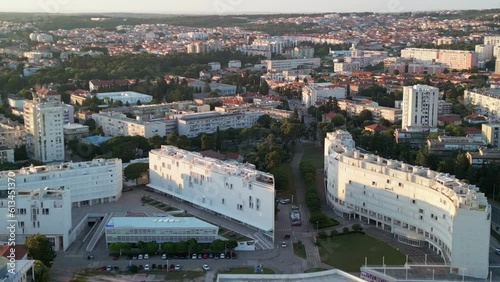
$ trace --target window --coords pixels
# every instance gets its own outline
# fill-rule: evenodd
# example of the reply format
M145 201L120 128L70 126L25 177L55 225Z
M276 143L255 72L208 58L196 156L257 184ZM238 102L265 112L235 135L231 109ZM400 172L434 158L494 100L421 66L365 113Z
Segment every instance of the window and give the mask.
M388 178L387 183L388 184L392 183L391 182Z
M419 209L419 213L423 214L424 213L423 209Z
M49 209L48 208L44 208L43 210L42 208L42 214L45 215L49 215Z
M412 201L413 204L416 204L416 200L414 198Z
M226 199L222 198L222 204L225 204L225 200Z
M375 186L377 185L375 181L372 181L372 185Z

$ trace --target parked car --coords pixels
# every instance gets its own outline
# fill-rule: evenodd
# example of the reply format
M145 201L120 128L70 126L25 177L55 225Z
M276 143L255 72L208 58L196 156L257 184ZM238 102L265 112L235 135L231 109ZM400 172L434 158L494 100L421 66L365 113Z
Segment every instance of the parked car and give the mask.
M145 257L141 254L138 255L138 260L141 260Z
M107 265L106 270L107 271L111 271L112 270L112 266L111 265Z
M166 260L167 258L167 254L163 254L161 258L162 260Z
M174 270L175 268L175 264L170 264L169 268L170 270Z
M283 199L279 202L282 204L288 204L292 201L289 199Z
M148 254L144 254L144 259L149 259L149 255Z
M150 270L150 266L151 265L147 264L144 266L144 270Z
M210 269L210 267L206 264L205 263L202 267L204 271L209 271Z
M208 257L208 254L204 253L206 254L203 254L203 259L208 259L209 255Z
M168 265L166 264L164 266L163 264L163 269L165 272L168 268Z
M176 264L178 265L175 265L175 270L181 270L182 266L180 264Z
M283 241L281 245L282 248L288 247L287 246L286 242Z
M142 264L141 263L138 267L139 270L143 270L144 268Z
M138 256L134 255L133 257L132 255L132 260L137 260L138 258Z
M203 258L203 255L202 254L198 254L198 257L196 258L201 259Z
M209 254L209 259L213 259L214 258L214 254L212 253Z
M237 259L237 253L233 252L231 254L232 259Z
M116 254L114 257L113 255L113 260L118 260L119 258L118 254L117 256Z
M94 259L94 256L92 255L88 255L87 259L90 260Z
M231 259L231 253L230 252L226 252L225 257L227 259Z
M224 259L225 258L225 254L223 253L221 253L219 257L221 258L219 259Z
M197 259L197 254L192 254L192 259Z
M151 269L156 269L157 267L157 265L156 264L152 264L151 267Z

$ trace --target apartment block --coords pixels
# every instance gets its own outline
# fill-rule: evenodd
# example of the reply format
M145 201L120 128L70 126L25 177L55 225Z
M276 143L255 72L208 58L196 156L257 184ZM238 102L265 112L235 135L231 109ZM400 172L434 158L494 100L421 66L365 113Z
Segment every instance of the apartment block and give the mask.
M437 88L425 85L416 85L414 86L405 86L403 89L403 104L402 102L403 117L402 128L434 128L438 126L438 109L439 89Z
M347 92L345 88L337 87L329 83L317 83L313 84L307 85L302 89L302 100L306 107L315 106L317 102L321 102L329 98L333 98L342 99L346 98Z
M278 60L263 60L262 62L266 67L268 71L278 72L303 68L310 69L318 68L321 62L320 58L309 58L307 59L300 59Z
M148 186L160 192L188 202L200 208L210 211L223 217L229 218L244 225L258 229L273 239L275 207L274 175L259 171L252 164L244 164L233 161L222 161L215 159L203 157L200 153L182 150L172 146L162 146L161 150L152 150L149 155L150 177L150 182Z
M425 49L423 48L408 48L401 50L401 58L412 59L418 63L422 63L425 65L436 63L440 63L446 65L450 69L455 69L459 70L468 69L472 68L473 66L477 66L477 54L471 51L453 50Z
M483 89L465 90L464 95L464 104L468 106L474 106L474 112L481 115L487 116L490 120L495 121L500 119L500 89L490 88L492 89Z
M0 193L4 193L7 189L9 180L9 173L16 175L10 178L15 180L17 192L28 191L36 189L42 189L46 187L64 187L71 190L71 201L75 207L83 205L88 205L113 202L120 198L122 191L122 163L120 159L96 159L92 161L73 163L63 163L56 165L32 166L9 172L7 171L0 172Z
M185 115L177 119L178 123L177 126L179 135L185 135L189 137L194 137L204 133L214 133L218 130L225 130L231 128L247 128L253 126L257 121L259 117L264 114L261 112L237 112L233 113L211 112L205 113L198 113Z
M439 155L446 155L450 154L450 152L459 150L462 151L469 151L474 152L479 150L483 146L486 144L482 141L475 140L474 138L468 137L444 136L439 136L438 139L431 139L427 140L427 146L429 153Z
M484 141L495 148L500 148L500 124L496 123L498 124L482 124L482 137L483 141Z
M351 135L345 131L328 132L325 142L325 192L328 205L340 216L361 221L391 233L401 243L420 248L427 248L439 254L453 270L466 276L484 279L488 276L489 269L491 214L491 208L484 194L480 192L478 187L459 181L455 177L421 167L413 166L398 161L385 159L374 155L361 153L356 148Z
M392 123L396 123L402 120L402 110L400 109L378 106L378 103L372 104L373 103L367 104L361 101L357 101L341 99L337 101L341 110L345 110L349 116L359 115L363 110L367 110L371 112L373 117L374 121L378 122L382 117Z
M59 93L51 90L44 90L35 92L33 100L24 102L24 115L26 135L26 147L29 158L44 162L64 161L64 138L63 134L64 110Z
M72 225L71 196L70 189L63 186L49 186L39 185L37 189L18 190L16 198L15 212L16 226L16 242L23 242L30 236L39 233L48 237L55 251L66 250L72 242L69 236L71 232ZM7 220L0 221L0 243L7 243L9 237L8 228L11 223ZM0 199L0 211L3 214L9 214L8 207L9 206L6 191L1 191L3 195Z
M14 163L14 149L6 147L7 146L0 146L0 164L7 163Z
M177 123L175 119L161 119L150 121L142 121L140 118L136 119L129 118L124 114L112 112L101 112L103 113L93 114L92 117L95 121L97 125L103 128L104 135L113 137L118 136L142 136L146 138L150 138L156 135L161 137L166 136L172 132L175 132Z

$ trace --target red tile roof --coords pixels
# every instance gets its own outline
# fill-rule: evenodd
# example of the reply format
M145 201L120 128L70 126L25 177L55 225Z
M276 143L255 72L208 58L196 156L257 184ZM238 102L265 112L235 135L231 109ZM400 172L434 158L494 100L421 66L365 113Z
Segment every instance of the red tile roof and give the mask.
M376 131L382 131L387 130L387 127L384 126L380 124L373 124L371 125L365 126L365 130Z
M24 258L28 252L27 248L23 245L17 245L16 243L16 246L10 246L6 245L0 246L0 255L4 257L6 257L11 253L10 250L12 248L16 249L15 250L15 256L16 260L20 260Z

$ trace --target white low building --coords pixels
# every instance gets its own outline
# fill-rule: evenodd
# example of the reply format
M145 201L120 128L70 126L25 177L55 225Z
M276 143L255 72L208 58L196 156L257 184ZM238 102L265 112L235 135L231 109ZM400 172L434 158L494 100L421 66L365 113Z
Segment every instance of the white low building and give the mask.
M21 243L25 241L29 236L40 233L44 235L50 240L55 251L62 250L66 250L72 242L70 236L72 225L71 196L70 189L62 186L52 186L47 188L41 183L38 189L26 190L18 190L15 200L15 212L14 221L6 220L0 221L0 243L7 243L10 233L9 228L13 222L15 226L16 242ZM9 198L2 197L0 200L0 212L5 215L9 215Z
M247 128L254 125L263 113L259 112L226 113L219 112L209 112L205 113L198 113L186 115L178 119L177 127L179 135L185 135L189 137L194 137L204 133L214 133L218 130L225 130L231 128Z
M484 279L489 275L490 228L491 224L491 208L484 194L480 192L478 187L462 182L451 176L432 171L426 168L408 165L399 161L384 159L378 156L359 153L351 136L346 130L328 133L325 142L325 175L327 204L339 215L352 219L357 219L392 233L402 243L417 247L423 247L431 249L441 256L457 273Z
M309 58L307 59L300 59L278 60L263 60L261 63L265 65L268 71L277 72L304 68L307 69L313 69L317 68L321 66L321 58Z
M148 186L162 193L167 194L222 216L267 233L272 234L274 229L275 205L275 192L273 175L256 170L252 164L243 164L232 161L222 161L204 157L199 153L182 150L172 146L163 146L158 150L154 150L149 153L150 182Z
M217 239L219 227L208 223L193 217L112 217L106 224L105 229L106 243L108 244L117 242L136 243L140 241L145 242L152 242L154 241L158 243L187 241L193 238L199 243L211 243Z
M121 101L124 105L128 103L128 104L132 105L133 104L137 104L138 101L143 104L149 103L152 101L153 97L149 95L139 93L131 91L125 91L121 92L114 92L98 93L97 96L98 99L103 100L107 102L111 102L111 99L113 102L117 101Z
M465 105L473 107L475 113L487 116L490 120L495 121L500 120L500 89L490 88L492 89L483 89L465 90L464 95L464 101Z
M11 178L15 180L17 192L28 191L45 187L64 187L71 190L71 201L74 206L98 204L99 203L108 203L119 199L122 192L122 163L120 159L96 159L92 161L73 163L62 163L58 165L32 166L9 172L6 171L0 172L0 192L5 191ZM16 176L8 178L8 174L13 172Z
M346 98L346 94L347 92L345 88L337 87L329 83L318 83L305 86L302 91L302 100L306 107L314 106L318 102L324 101L329 98L333 98L342 99Z
M95 121L97 126L101 126L105 136L109 136L113 137L118 136L142 136L146 138L150 138L156 135L163 137L175 131L177 122L176 119L161 119L153 121L144 121L139 118L136 119L128 118L125 114L113 112L105 112L103 113L93 114L92 117Z

